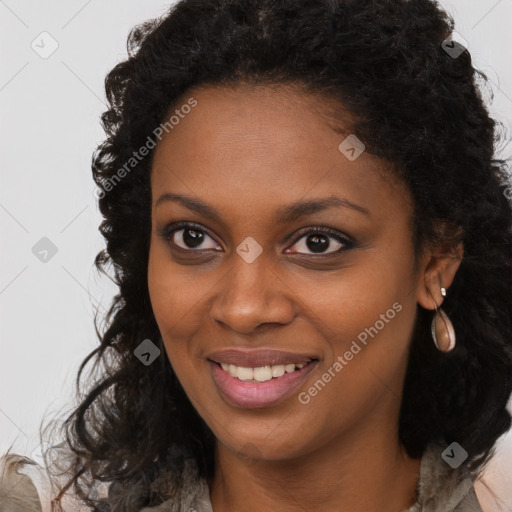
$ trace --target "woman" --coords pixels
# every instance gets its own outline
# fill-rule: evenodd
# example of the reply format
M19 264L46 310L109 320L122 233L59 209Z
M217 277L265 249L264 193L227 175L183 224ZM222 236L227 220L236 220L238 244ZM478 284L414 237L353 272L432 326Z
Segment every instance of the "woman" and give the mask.
M494 159L495 121L489 117L477 85L485 76L473 68L468 51L450 38L454 22L431 0L330 0L300 1L182 0L163 18L140 25L129 35L129 59L117 65L107 76L106 89L111 108L102 117L107 137L92 161L107 248L95 260L104 272L111 262L120 292L110 308L100 345L82 364L78 378L91 358L105 366L64 427L63 454L48 462L57 508L65 491L73 493L87 510L136 511L338 510L400 512L482 511L472 486L493 453L495 442L512 424L505 406L512 389L511 216L506 162ZM104 496L97 490L100 482L109 484Z

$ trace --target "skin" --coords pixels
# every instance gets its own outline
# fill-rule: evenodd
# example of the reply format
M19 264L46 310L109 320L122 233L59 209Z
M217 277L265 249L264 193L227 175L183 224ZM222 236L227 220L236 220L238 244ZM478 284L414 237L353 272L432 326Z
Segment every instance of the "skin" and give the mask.
M407 359L418 304L430 310L443 302L439 287L449 288L460 263L463 247L427 249L416 262L412 244L412 199L405 185L386 173L389 165L366 152L351 162L337 148L350 132L350 115L337 120L346 133L334 128L327 103L296 88L240 85L236 87L205 86L186 93L182 105L191 95L199 102L156 146L152 170L152 231L147 278L152 306L170 362L190 400L217 437L214 475L209 484L213 511L226 512L244 510L394 512L413 506L421 460L408 457L398 439L398 417ZM273 406L254 409L237 408L224 400L213 381L206 356L214 350L233 348L267 348L317 354L319 362L299 391L307 391L350 347L357 335L374 324L396 301L403 307L307 405L300 402L296 394ZM368 210L368 214L346 207L331 207L285 223L274 223L273 211L295 201L337 196ZM167 240L160 234L165 227L181 221L192 222L207 232L199 248L184 244L182 228ZM165 193L181 194L204 200L219 212L220 220L214 220L173 201L155 202ZM321 226L330 227L353 242L352 249L332 238L318 256L306 244L309 234ZM262 247L262 253L250 264L235 251L248 235ZM172 241L184 250L173 249Z

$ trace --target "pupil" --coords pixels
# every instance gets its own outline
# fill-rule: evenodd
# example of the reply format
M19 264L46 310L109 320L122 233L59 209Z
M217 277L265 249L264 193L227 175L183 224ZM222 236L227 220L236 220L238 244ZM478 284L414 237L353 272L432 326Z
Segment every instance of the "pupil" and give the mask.
M310 250L314 252L321 252L327 248L328 248L329 242L328 237L321 235L314 234L307 237L307 245Z
M185 231L184 229L183 239L185 243L191 247L196 247L200 245L202 243L203 239L203 235L204 234L199 231L192 229L186 229Z

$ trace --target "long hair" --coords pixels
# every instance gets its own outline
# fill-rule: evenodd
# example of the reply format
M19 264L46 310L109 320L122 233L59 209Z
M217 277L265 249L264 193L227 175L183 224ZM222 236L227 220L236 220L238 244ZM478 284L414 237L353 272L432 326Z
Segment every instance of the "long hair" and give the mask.
M114 67L106 76L105 87L109 108L101 117L106 136L93 155L92 168L103 219L99 228L107 246L94 259L98 270L110 276L119 288L100 329L96 315L95 323L100 343L81 364L77 379L79 402L61 426L72 455L67 471L69 476L59 495L72 488L86 503L101 510L135 512L143 506L154 506L169 498L175 477L168 468L176 462L171 447L177 443L187 447L197 463L199 478L213 474L214 437L187 398L168 361L150 303L147 278L151 217L150 173L153 149L142 159L133 154L153 142L173 112L188 101L193 86L253 83L270 85L297 84L306 92L337 100L355 118L354 131L369 152L392 163L397 176L407 184L414 200L414 245L417 255L426 244L463 242L464 256L443 307L455 326L458 346L449 354L438 353L430 337L431 312L419 306L410 351L399 421L399 439L411 457L420 457L430 440L457 441L468 453L467 466L476 476L492 455L496 441L512 424L505 406L512 389L512 214L508 161L496 159L500 127L487 110L482 92L488 77L473 67L470 52L462 48L458 56L449 53L446 43L455 22L432 0L181 0L162 17L137 25L127 37L128 58ZM107 509L92 492L94 482L108 482L131 491L131 499ZM162 351L149 368L133 352L148 339ZM95 361L83 391L80 380L88 362ZM439 222L459 228L450 234L436 231Z

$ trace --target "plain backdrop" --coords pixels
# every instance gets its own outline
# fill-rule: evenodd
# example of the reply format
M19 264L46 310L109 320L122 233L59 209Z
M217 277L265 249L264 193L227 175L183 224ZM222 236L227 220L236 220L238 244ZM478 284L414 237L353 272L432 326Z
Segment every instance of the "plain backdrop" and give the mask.
M13 443L15 452L36 456L40 449L38 429L43 417L57 413L70 404L74 391L74 381L79 364L98 343L93 327L93 307L106 308L115 290L109 280L98 275L93 266L94 257L104 245L97 228L101 220L96 204L90 164L93 150L104 139L98 116L106 109L103 85L106 74L115 64L126 57L126 36L135 24L164 14L171 3L158 0L74 0L58 1L0 0L0 169L1 177L0 200L1 245L0 262L0 451L4 451ZM512 116L512 74L510 49L512 45L512 0L461 0L440 2L455 18L457 31L466 41L476 67L488 74L494 95L490 111L510 132ZM487 482L507 499L512 510L512 485L504 483L506 473L512 473L512 434L508 434L499 443L496 457L486 471ZM512 144L504 145L502 155L510 156ZM485 503L484 491L477 490Z

